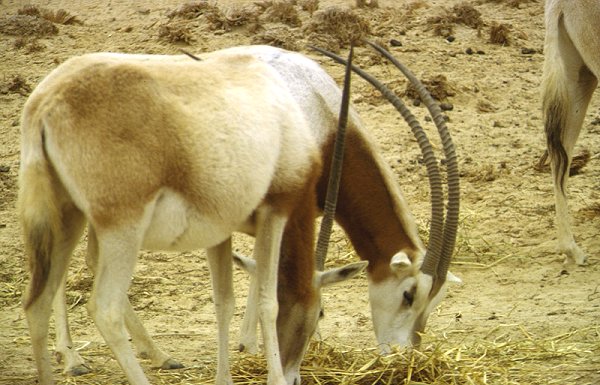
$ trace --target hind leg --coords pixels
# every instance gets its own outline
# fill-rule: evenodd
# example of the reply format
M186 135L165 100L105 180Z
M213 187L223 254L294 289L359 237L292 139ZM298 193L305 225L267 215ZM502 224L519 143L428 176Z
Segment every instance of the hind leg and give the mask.
M71 335L69 329L65 290L66 282L66 273L56 294L53 306L56 332L56 341L55 354L58 362L64 362L64 368L63 372L70 375L77 376L89 373L91 369L79 354L73 347Z
M125 312L125 323L139 356L144 359L150 359L152 367L164 369L177 369L185 367L182 364L172 358L161 350L154 342L141 321L135 312L129 300L127 300ZM86 257L87 264L91 271L96 275L96 266L98 259L98 242L95 231L92 226L88 226L88 247Z
M556 217L559 251L565 253L567 257L566 262L574 262L578 264L585 264L587 257L583 251L575 242L569 221L570 217L567 203L566 190L569 176L568 172L572 158L574 147L580 132L587 109L593 93L597 86L597 78L591 73L570 37L563 23L559 22L555 28L547 25L546 48L546 61L544 67L544 80L543 96L544 100L552 100L546 108L546 131L549 143L554 143L548 148L550 156L556 205ZM566 158L560 155L561 144L564 149Z
M138 361L128 340L125 326L126 310L129 305L127 295L137 258L137 254L141 243L140 231L134 226L100 231L96 228L96 238L98 242L98 258L95 264L96 267L94 285L88 306L88 310L101 334L118 361L130 384L135 385L150 385Z
M56 245L52 251L50 270L45 288L41 294L25 311L32 343L34 357L38 371L40 384L44 385L53 384L53 377L50 356L47 346L49 320L52 309L53 299L58 291L60 296L57 300L59 311L57 315L57 352L62 353L67 360L76 360L77 353L68 347L72 345L66 324L66 306L64 302L64 282L69 261L72 253L82 233L84 222L83 214L73 207L71 210L62 210L61 239L56 239Z
M561 169L557 159L551 159L552 176L554 181L554 189L556 208L556 218L558 238L558 246L560 251L566 254L566 262L582 265L586 263L587 259L587 254L576 244L570 225L570 217L567 200L566 192L569 177L568 172L572 159L574 147L580 132L587 109L597 82L595 78L590 73L580 72L578 78L574 81L570 81L568 87L568 94L572 104L569 109L569 113L565 122L565 126L564 135L562 139L564 148L567 156L567 163L564 170L567 170L564 179L560 182L556 182L561 180L558 174Z

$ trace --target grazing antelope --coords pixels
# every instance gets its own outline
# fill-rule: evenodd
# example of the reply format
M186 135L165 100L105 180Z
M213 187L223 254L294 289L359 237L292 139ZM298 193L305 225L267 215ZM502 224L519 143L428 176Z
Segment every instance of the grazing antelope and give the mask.
M415 223L392 172L355 112L351 110L347 134L340 188L336 212L336 218L349 237L360 258L368 262L369 296L375 333L382 351L387 352L392 345L407 346L418 342L429 314L444 297L446 274L454 282L460 281L447 271L455 241L459 198L456 160L449 135L445 133L443 139L447 151L446 158L454 170L449 182L452 186L447 225L443 228L443 207L441 187L432 192L432 223L430 249L424 263L425 249L419 237ZM297 54L289 53L272 57L265 52L261 55L281 74L296 97L314 132L321 132L324 141L323 165L331 164L334 136L335 118L340 92L331 78L315 63ZM252 283L242 327L240 349L257 352L256 326L258 317L255 311L257 299L256 286ZM405 118L418 125L399 99L370 76L369 81L384 93L387 99L399 108ZM426 101L440 130L446 132L444 120L438 107L421 85L422 99ZM329 171L325 169L318 183L317 198L320 210L324 209ZM238 256L237 263L252 272L252 260ZM433 159L428 165L428 170L438 168ZM388 56L406 74L404 66ZM409 76L411 82L418 82L414 76ZM323 261L318 261L319 269L323 269Z
M581 265L586 263L587 257L585 253L575 242L569 223L570 217L567 204L566 192L573 149L580 132L589 103L600 77L600 3L595 0L547 0L545 6L545 57L542 90L543 111L545 118L545 130L554 186L556 217L559 251L566 254L568 262L574 262Z
M442 241L440 227L443 205L438 202L441 191L440 180L436 181L433 224L435 229L431 234L431 249L427 253L427 262L423 263L425 248L419 237L415 223L393 174L356 112L351 108L350 113L336 218L342 225L362 259L369 262L369 291L376 336L384 351L394 344L407 345L418 340L429 313L443 297L445 271L438 272L434 269L438 263L434 252L439 254L443 244L446 255L439 265L446 269L455 233L449 230ZM318 144L322 165L330 164L334 145L336 120L340 102L340 91L333 79L315 62L302 55L267 46L234 47L201 56L205 60L217 57L236 59L240 54L249 55L271 66L281 77L300 108ZM295 281L294 268L295 255L306 246L288 241L288 234L284 233L282 242L279 287L280 313L289 302L285 296L292 292L285 284ZM256 321L252 322L255 307L258 301L250 294L241 344L248 350L256 349ZM132 334L138 350L159 358L154 365L174 362L157 350L147 333ZM323 209L329 172L327 168L319 177L316 188L316 207ZM67 348L65 352L65 369L76 373L82 361L75 351ZM346 274L355 274L351 266L325 277L322 281L334 281ZM64 342L62 346L71 346L65 320L62 334ZM241 258L240 262L252 271L256 270L254 262ZM140 323L127 322L128 329L144 330ZM436 123L444 125L438 108L434 113ZM456 212L448 215L448 223L456 220ZM448 166L456 162L451 154L448 158ZM437 167L435 162L428 162L428 169ZM55 305L65 308L64 298ZM277 322L285 322L285 317L279 316ZM399 100L386 93L397 104ZM459 187L454 181L453 192ZM455 194L452 199L456 203L458 198ZM292 340L295 334L286 334Z
M48 75L32 93L24 108L22 123L19 210L31 276L24 302L40 384L53 384L47 341L49 318L56 291L60 332L65 331L64 282L69 259L87 221L89 230L89 263L96 276L87 309L132 385L149 384L127 338L126 326L139 346L152 349L149 336L134 313L126 295L140 248L172 250L207 248L218 327L217 384L232 384L228 358L228 330L233 311L231 233L238 230L254 234L260 320L264 339L270 385L298 383L299 363L320 312L320 286L360 271L365 265L315 275L313 243L317 184L321 173L322 139L312 129L282 76L268 63L242 51L209 55L200 63L183 56L133 55L100 53L71 58ZM293 248L294 261L281 260L294 270L287 304L277 309L277 277L280 249ZM152 359L161 366L178 367L178 363L151 351ZM278 334L297 336L279 343ZM59 340L69 340L68 331Z

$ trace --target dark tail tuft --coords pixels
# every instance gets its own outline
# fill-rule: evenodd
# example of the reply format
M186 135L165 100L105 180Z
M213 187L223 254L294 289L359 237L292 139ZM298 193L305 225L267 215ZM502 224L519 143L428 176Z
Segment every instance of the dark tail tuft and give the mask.
M41 295L47 283L51 266L52 257L59 234L61 216L48 166L44 158L38 158L38 160L24 165L21 169L18 207L21 223L25 248L29 263L30 279L28 292L24 300L25 310Z
M562 142L563 135L565 127L566 111L562 102L555 98L547 103L545 110L545 130L547 142L547 147L551 162L553 163L556 174L555 175L556 178L555 183L560 186L561 191L564 195L564 184L568 171L568 156Z
M29 266L31 278L29 290L26 298L24 304L26 310L42 293L46 285L51 266L51 256L54 245L54 235L52 229L43 224L38 224L31 227L25 237L26 237L27 253L29 257Z

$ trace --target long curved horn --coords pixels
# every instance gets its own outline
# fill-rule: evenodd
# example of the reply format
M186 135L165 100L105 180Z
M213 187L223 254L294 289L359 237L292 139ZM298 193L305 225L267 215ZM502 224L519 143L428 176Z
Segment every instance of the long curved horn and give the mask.
M352 70L370 83L383 94L386 98L397 110L403 117L411 129L416 138L423 155L424 160L428 173L429 181L431 192L431 208L432 214L430 226L430 237L426 255L421 269L424 273L432 276L436 282L438 261L441 254L443 243L444 219L444 203L441 174L431 145L424 131L414 116L400 98L399 98L385 86L375 78L356 66L351 66ZM337 62L346 65L346 61L338 56L322 49L311 46L311 48L331 58Z
M326 196L326 200L324 206L324 213L317 242L316 251L316 261L318 270L323 272L332 227L334 219L341 176L343 160L346 128L348 119L351 77L351 70L353 54L353 46L351 45L346 67L338 125L334 147Z
M372 42L365 41L371 46L393 63L407 78L413 85L416 89L421 99L428 109L434 121L440 135L446 159L448 192L448 204L443 236L443 244L439 262L437 268L437 274L440 284L445 281L455 245L457 233L460 205L460 189L458 165L455 149L448 129L439 107L416 76L405 66L392 56L387 50Z

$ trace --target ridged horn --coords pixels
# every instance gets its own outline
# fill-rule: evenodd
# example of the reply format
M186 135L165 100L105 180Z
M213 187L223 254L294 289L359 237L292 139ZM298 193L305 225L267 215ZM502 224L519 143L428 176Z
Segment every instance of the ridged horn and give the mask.
M351 79L351 70L353 54L353 46L351 45L346 67L338 125L332 158L324 208L324 212L322 220L316 248L316 262L318 271L323 271L329 243L330 236L334 219L342 170L346 129L349 110L349 106Z
M420 124L401 99L375 78L361 69L352 65L352 70L375 87L396 109L403 117L411 129L421 150L427 170L431 192L431 211L430 238L426 254L421 269L424 273L436 278L438 261L441 254L443 243L444 219L444 201L441 175L436 158L431 145L426 134ZM346 61L340 57L334 54L319 48L311 46L311 48L331 58L337 62L342 64L347 65Z
M457 234L460 205L460 189L458 163L454 145L440 108L420 81L410 70L391 55L388 51L374 43L367 41L366 42L396 66L415 87L421 99L427 108L438 130L441 140L446 160L448 193L448 203L444 228L442 249L437 267L437 275L439 282L439 287L445 281L455 245Z

